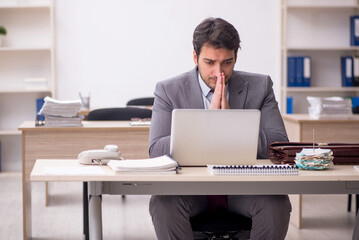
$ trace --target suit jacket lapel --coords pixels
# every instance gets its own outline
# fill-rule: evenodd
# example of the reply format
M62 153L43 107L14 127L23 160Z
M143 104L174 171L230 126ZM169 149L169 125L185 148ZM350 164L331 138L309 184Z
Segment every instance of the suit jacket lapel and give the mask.
M229 83L229 104L231 109L242 109L244 108L247 95L248 85L248 81L247 81L234 72L233 73L232 77Z
M186 81L181 85L182 91L185 97L186 105L187 103L187 108L192 109L203 109L204 107L203 99L201 90L198 81L198 75L197 68L195 68L189 72L188 73L188 77Z

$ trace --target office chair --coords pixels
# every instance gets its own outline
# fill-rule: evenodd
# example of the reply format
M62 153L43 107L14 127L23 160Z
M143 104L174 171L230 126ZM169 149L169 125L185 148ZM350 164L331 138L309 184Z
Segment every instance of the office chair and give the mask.
M238 214L232 213L225 210L220 210L213 212L207 211L191 218L190 220L193 232L194 232L194 239L249 239L252 226L252 221L251 219Z
M124 107L126 108L106 108L98 109L90 111L87 117L87 121L121 121L119 120L128 121L134 118L151 118L152 114L152 110L148 109ZM83 221L84 227L83 231L86 240L90 239L89 238L88 219L88 183L84 181L83 186ZM124 195L121 196L124 197Z
M121 120L126 121L130 120L133 118L151 118L152 112L153 111L149 109L135 108L126 107L124 108L109 108L97 109L89 112L87 119L89 121L117 121Z
M154 97L150 97L146 98L141 98L133 99L129 101L128 101L126 105L129 106L152 106L154 102Z

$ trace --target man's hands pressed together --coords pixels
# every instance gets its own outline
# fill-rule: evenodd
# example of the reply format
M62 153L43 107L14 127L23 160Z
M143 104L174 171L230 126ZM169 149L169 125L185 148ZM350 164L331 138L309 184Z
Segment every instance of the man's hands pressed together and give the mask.
M225 82L225 76L223 72L219 73L215 72L214 74L217 78L216 85L214 90L214 94L211 102L210 109L229 109L229 104L227 98Z

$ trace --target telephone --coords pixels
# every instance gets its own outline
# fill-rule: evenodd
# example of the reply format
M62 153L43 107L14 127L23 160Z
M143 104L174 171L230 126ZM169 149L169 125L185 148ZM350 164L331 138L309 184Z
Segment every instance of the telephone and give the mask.
M78 156L79 162L82 164L92 164L103 165L107 164L110 160L114 160L114 159L118 160L122 160L123 159L121 156L121 152L118 151L118 146L116 145L107 145L103 148L105 149L93 150L89 150L81 152Z

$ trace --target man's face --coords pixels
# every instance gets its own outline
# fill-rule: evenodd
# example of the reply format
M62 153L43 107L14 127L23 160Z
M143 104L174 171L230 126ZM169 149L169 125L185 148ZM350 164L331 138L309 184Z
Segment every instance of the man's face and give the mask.
M222 72L224 73L225 77L225 83L227 84L232 75L233 70L235 62L236 62L234 50L230 50L225 48L216 48L211 45L207 43L203 45L199 57L194 50L193 53L193 57L195 63L198 67L200 74L206 85L212 89L214 89L216 84L217 79L217 75Z

